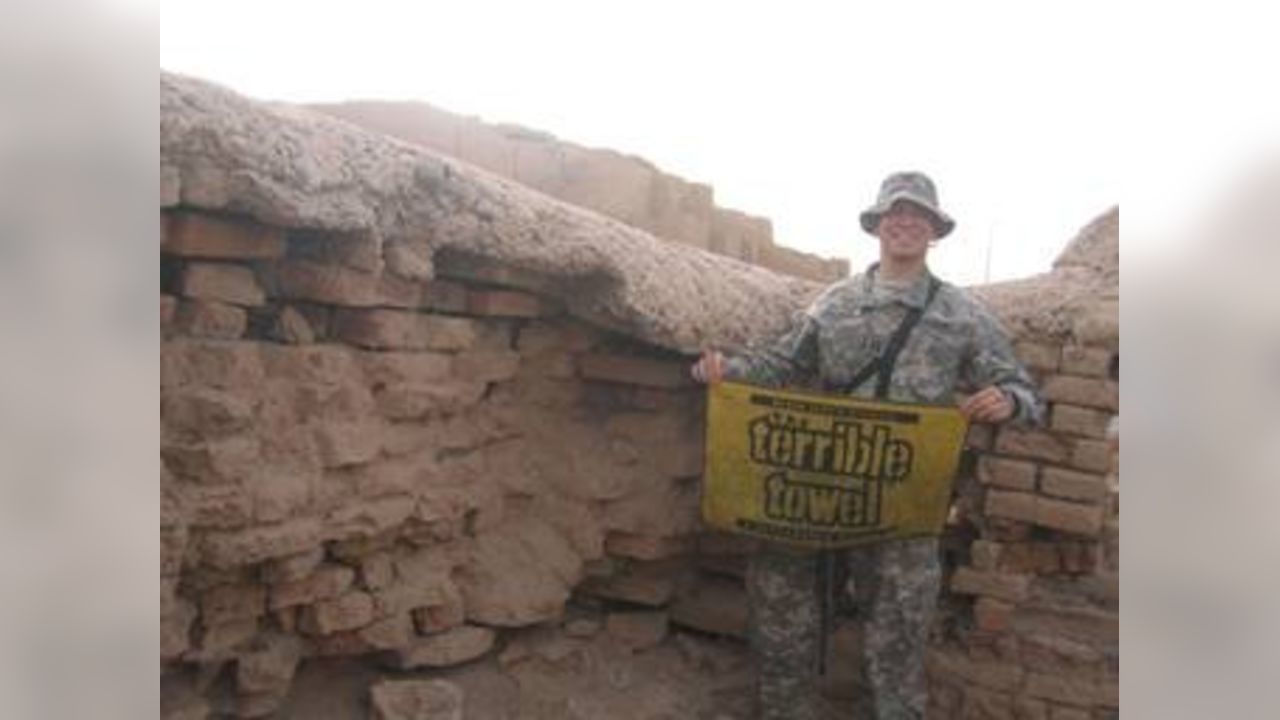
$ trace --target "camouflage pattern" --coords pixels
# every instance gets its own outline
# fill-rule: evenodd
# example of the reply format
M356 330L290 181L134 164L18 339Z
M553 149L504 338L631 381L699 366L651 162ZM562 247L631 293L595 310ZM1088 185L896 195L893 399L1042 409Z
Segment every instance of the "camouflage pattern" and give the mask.
M856 389L845 388L857 371L880 354L909 307L924 307L930 279L927 273L915 282L897 285L876 281L874 264L867 272L832 285L799 316L793 328L768 348L727 360L725 376L767 386L805 386L820 389L844 388L857 397L873 397L876 380L873 376ZM876 719L923 718L928 695L922 662L939 589L941 571L936 537L895 541L847 552L851 584L865 625L863 636L864 666ZM987 310L955 286L943 283L901 351L889 385L888 400L953 406L957 389L975 390L995 384L1015 400L1015 422L1040 423L1044 406L1025 369L1017 361L1004 330ZM803 718L817 708L813 676L820 620L815 589L817 566L813 554L772 548L753 558L747 586L752 610L752 638L759 665L761 718Z
M746 579L749 605L751 611L750 640L757 659L759 717L763 720L811 720L820 717L814 671L818 650L819 607L816 593L817 571L816 556L812 553L775 546L765 546L751 558Z
M876 281L874 264L864 273L832 284L797 319L792 328L777 341L759 351L727 359L725 376L767 386L808 386L822 389L843 388L865 364L879 356L909 307L924 307L930 278L927 273L907 286L893 286ZM1027 373L1016 359L1006 333L991 313L959 288L944 282L904 345L891 378L888 400L952 406L956 389L974 390L997 384L1015 400L1015 421L1038 424L1043 416L1043 405ZM876 382L873 376L849 394L872 398Z
M862 213L860 217L860 224L866 232L874 234L882 216L899 200L909 201L929 211L934 217L934 226L939 238L946 236L954 229L955 221L940 208L935 185L929 177L919 172L900 172L889 175L882 183L876 203Z

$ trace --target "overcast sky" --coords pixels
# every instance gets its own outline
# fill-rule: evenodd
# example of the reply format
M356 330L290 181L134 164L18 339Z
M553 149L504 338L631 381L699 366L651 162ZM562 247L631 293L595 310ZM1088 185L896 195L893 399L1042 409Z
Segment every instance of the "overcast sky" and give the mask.
M497 1L316 3L221 0L217 2L161 2L161 68L219 82L254 97L290 100L417 99L460 113L542 129L574 142L641 155L670 173L713 185L718 204L772 218L777 241L814 253L849 258L857 269L874 258L876 245L858 229L856 218L888 171L920 168L936 178L944 207L958 220L957 230L930 257L934 270L957 283L977 283L989 274L993 281L1042 272L1079 227L1120 199L1120 157L1138 145L1119 108L1135 99L1133 86L1122 92L1119 62L1132 51L1110 6L1078 1L1047 8L1031 3L866 3L851 11L848 3L646 2Z

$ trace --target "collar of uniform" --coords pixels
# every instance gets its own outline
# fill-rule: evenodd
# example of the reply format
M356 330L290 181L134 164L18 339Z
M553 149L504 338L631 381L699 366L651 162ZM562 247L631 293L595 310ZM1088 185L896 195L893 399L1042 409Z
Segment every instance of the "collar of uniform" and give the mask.
M926 303L929 287L933 276L926 266L919 277L910 285L906 292L895 298L895 302L899 302L910 307L923 309ZM880 262L873 262L867 269L862 277L862 307L870 307L876 305L875 296L871 291Z

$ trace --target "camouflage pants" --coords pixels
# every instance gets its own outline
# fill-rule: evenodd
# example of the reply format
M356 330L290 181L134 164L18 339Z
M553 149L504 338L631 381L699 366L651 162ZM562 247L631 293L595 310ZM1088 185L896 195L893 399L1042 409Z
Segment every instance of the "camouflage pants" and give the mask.
M939 592L941 570L936 537L891 542L848 551L846 559L861 618L865 619L863 638L863 662L876 720L923 719L927 702L924 657L929 628ZM817 718L819 713L815 677L820 619L816 589L818 566L815 554L767 546L752 557L746 581L751 612L751 641L758 665L760 717L764 720Z

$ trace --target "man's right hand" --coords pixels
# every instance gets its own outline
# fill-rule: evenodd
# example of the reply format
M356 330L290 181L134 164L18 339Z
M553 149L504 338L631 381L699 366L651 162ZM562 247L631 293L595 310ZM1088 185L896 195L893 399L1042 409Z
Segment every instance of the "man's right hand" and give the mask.
M691 366L690 374L695 381L713 385L718 383L724 379L725 358L720 352L713 350L706 350L698 361Z

